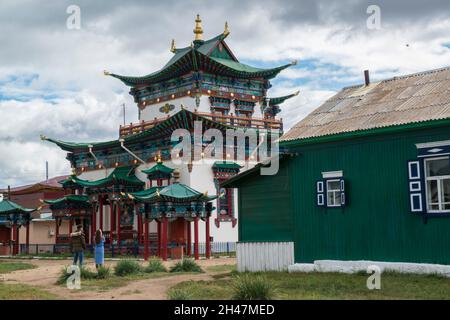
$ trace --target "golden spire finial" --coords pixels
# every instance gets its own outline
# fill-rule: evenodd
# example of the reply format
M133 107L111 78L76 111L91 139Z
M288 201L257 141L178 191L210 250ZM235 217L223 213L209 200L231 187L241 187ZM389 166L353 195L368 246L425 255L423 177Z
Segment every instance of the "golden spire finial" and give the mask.
M171 46L171 47L170 51L174 53L176 52L176 50L175 39L172 39Z
M195 35L195 40L202 40L203 29L202 28L202 21L199 14L197 14L197 16L195 20L195 29L193 31Z
M156 157L156 162L158 163L162 163L162 158L160 153L158 153Z
M229 35L230 31L229 30L228 22L225 22L224 32L222 33L226 36Z

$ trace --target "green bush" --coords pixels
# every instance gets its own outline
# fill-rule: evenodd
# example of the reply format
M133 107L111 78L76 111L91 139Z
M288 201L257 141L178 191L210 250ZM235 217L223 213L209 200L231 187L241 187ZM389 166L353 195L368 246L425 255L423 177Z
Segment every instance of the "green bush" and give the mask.
M139 273L141 270L141 266L136 261L130 260L120 260L116 265L114 271L115 269L115 275L120 276L124 276Z
M105 279L109 278L110 274L110 268L102 266L100 266L97 271L96 279Z
M260 275L244 274L236 276L232 285L233 291L233 299L238 300L270 300L274 298L274 290L271 284L266 277Z
M160 260L156 259L151 259L146 267L145 266L144 272L148 273L159 272L167 272L167 270Z
M190 259L184 259L181 261L176 263L170 270L170 272L197 272L199 273L204 271L196 264L194 260Z
M190 300L192 299L192 295L186 290L182 289L170 289L168 293L168 298L171 300Z

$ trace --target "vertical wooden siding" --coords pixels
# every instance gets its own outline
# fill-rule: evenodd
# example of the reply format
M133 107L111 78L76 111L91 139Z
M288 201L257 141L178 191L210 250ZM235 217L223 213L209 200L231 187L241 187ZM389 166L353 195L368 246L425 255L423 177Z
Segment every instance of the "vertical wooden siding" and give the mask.
M410 214L407 179L407 161L417 157L416 143L446 140L450 140L450 128L438 128L393 135L368 138L350 141L322 144L291 149L302 154L288 163L292 188L292 205L294 226L295 262L311 262L318 259L357 260L364 259L388 261L423 262L450 264L450 218L431 218L426 225L419 215ZM344 208L321 208L316 206L315 182L322 177L320 172L342 170L346 181L346 193L349 204ZM271 207L279 207L279 198L271 195L266 198L260 197L259 207L271 202ZM270 228L260 234L262 238L267 238ZM266 188L271 189L269 181ZM244 196L243 201L249 201Z
M291 200L290 192L291 188L289 181L288 166L282 166L277 175L271 176L261 176L259 173L252 177L249 177L239 189L239 241L252 242L293 241L293 226Z

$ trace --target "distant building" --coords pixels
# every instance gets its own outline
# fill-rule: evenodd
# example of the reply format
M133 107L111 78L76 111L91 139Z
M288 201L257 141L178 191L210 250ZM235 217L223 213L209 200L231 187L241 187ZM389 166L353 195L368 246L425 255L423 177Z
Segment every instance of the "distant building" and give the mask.
M279 173L274 176L260 176L257 167L230 179L222 186L239 188L239 222L238 264L241 269L285 269L287 265L325 259L346 260L364 260L450 264L450 67L404 76L400 76L378 82L344 88L297 124L281 138L281 147L293 155L282 158Z
M30 214L32 219L29 226L29 241L30 245L39 244L55 244L55 220L53 219L51 211L48 206L43 205L43 201L54 199L64 196L65 192L59 181L67 178L67 176L59 176L38 183L10 188L10 196L12 201L26 208L42 208ZM26 228L20 226L19 231L19 240L20 244L26 244ZM0 191L5 197L9 194L7 188ZM53 250L52 247L41 246L41 250ZM36 248L32 246L31 253ZM68 229L67 224L62 227ZM12 239L10 235L8 239ZM8 233L7 229L5 232Z

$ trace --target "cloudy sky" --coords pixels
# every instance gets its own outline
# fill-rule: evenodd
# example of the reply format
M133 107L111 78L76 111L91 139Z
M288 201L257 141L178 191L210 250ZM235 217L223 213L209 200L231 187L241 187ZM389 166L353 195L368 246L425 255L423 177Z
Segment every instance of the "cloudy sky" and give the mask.
M169 51L171 38L175 38L179 47L189 45L193 38L194 17L198 12L203 18L204 38L210 38L222 32L225 19L230 24L231 34L226 41L241 62L263 67L276 66L297 59L300 64L282 72L274 82L270 95L287 94L299 89L301 94L285 104L281 114L287 129L341 88L363 82L363 69L369 69L374 80L450 65L450 2L446 0L359 1L355 0L318 1L309 0L283 1L268 0L246 1L183 0L175 1L97 1L45 1L1 0L0 8L0 187L39 181L45 179L45 160L49 161L50 176L69 173L69 163L65 159L65 153L53 145L39 141L40 134L70 141L95 141L117 138L119 125L122 121L122 103L126 104L127 122L137 121L137 110L126 87L116 79L103 76L104 69L120 74L143 75L159 69L172 55ZM69 16L66 9L71 5L78 5L81 11L81 29L68 29L66 23ZM380 28L368 28L367 21L374 22L367 10L370 3L380 6Z

